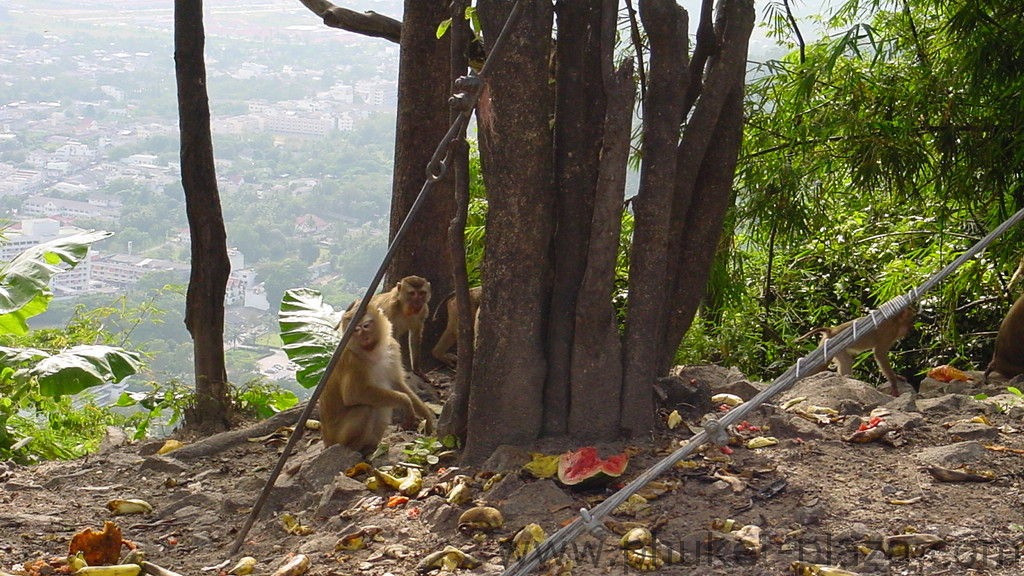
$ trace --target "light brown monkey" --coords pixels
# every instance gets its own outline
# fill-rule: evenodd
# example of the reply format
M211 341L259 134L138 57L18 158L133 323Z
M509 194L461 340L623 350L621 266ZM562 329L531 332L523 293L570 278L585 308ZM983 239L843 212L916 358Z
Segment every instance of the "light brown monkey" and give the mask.
M363 317L354 328L353 334L328 378L319 401L322 438L325 446L340 444L367 455L376 449L392 419L393 408L403 409L412 423L418 418L426 419L425 432L432 433L435 428L435 419L432 412L406 383L399 344L391 334L391 323L377 307L370 306ZM344 314L341 322L342 330L352 319L356 310L351 309Z
M876 329L868 335L860 338L850 346L834 354L834 360L838 367L839 375L851 376L854 355L871 349L877 365L890 385L890 393L895 396L899 395L898 384L906 383L906 379L894 371L888 357L888 353L896 341L905 336L911 330L916 310L912 307L907 307L891 318L880 323ZM814 334L822 334L822 344L828 339L835 336L855 322L850 321L834 327L820 327L814 329L797 338L797 342Z
M983 380L987 382L990 373L994 371L1009 379L1024 373L1024 293L1014 303L1000 324L995 344L993 355L984 373Z
M457 302L452 293L442 301L442 305L446 306L447 312L447 324L445 330L432 350L433 357L451 367L455 366L457 359L456 355L448 352L451 347L457 343L459 331L459 323ZM475 317L479 308L482 287L471 287L469 291L471 311L471 315ZM434 320L438 319L435 312Z
M431 283L422 277L410 275L403 278L389 291L375 295L371 298L370 307L380 308L391 324L394 338L399 339L406 334L409 353L409 367L412 372L419 374L420 348L425 320L429 317L429 301L431 297ZM348 307L348 311L354 310L360 302L356 300Z

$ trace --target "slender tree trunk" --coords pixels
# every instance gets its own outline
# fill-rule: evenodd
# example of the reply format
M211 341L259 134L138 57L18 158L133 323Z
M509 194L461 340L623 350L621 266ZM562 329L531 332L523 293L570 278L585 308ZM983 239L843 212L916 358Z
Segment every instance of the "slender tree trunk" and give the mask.
M601 0L562 0L556 3L557 26L562 33L555 51L555 119L554 135L556 196L556 222L552 257L554 269L548 331L548 373L545 388L545 435L566 434L570 404L569 383L577 298L585 272L598 173L606 101L602 81L602 61L607 57L602 49L605 1Z
M401 38L395 154L390 237L394 236L422 188L426 178L426 170L436 147L449 128L448 100L451 95L449 36L438 40L436 33L439 24L450 15L447 0L406 0L405 4ZM405 275L424 275L431 282L434 297L431 307L452 289L446 227L454 212L454 178L446 178L434 185L430 195L411 224L408 235L389 266L384 288L389 289ZM434 363L429 353L443 326L427 323L420 360L426 366Z
M180 153L181 168L191 240L191 272L186 298L185 324L193 340L196 387L196 406L190 414L189 424L203 430L217 430L229 427L230 405L224 357L224 301L230 268L227 252L225 229L216 181L205 70L202 0L175 0L175 61L181 146Z
M666 301L670 292L668 271L670 255L672 203L677 166L676 151L679 145L679 127L682 123L686 67L688 62L687 13L673 0L641 0L639 4L640 16L648 35L651 50L648 92L645 96L643 146L645 156L641 172L640 188L633 202L635 221L633 250L631 256L628 318L625 339L625 376L622 399L622 427L627 435L643 434L651 426L653 414L652 386L659 373L658 358L665 345L667 329Z
M469 149L464 132L453 146L450 176L453 180L455 213L448 227L448 246L451 262L451 275L457 306L459 333L457 338L458 364L450 395L445 405L438 423L441 434L454 434L464 444L467 436L469 401L471 377L474 360L474 335L475 329L469 296L469 286L465 240L465 229L467 222L470 199L469 180ZM452 92L455 92L455 82L468 71L465 51L472 33L463 16L469 0L454 0L451 6L450 51ZM453 123L460 112L453 109L448 119ZM440 298L437 305L441 306Z
M658 364L660 370L665 371L670 367L676 347L691 324L705 290L727 210L733 198L732 184L742 136L744 84L749 37L754 25L755 15L752 0L721 0L714 33L721 51L708 60L708 70L702 94L686 126L679 151L679 168L675 186L676 201L673 207L673 229L678 231L673 243L674 253L680 254L670 269L670 318L665 343Z
M607 72L606 91L608 98L608 111L604 121L603 145L593 215L587 267L577 299L571 369L571 407L569 415L569 434L576 438L607 439L620 434L620 399L623 369L622 350L612 298L620 237L627 163L629 154L635 91L632 62L627 60L616 73Z
M551 278L550 253L554 222L554 194L550 116L552 110L548 71L553 10L547 1L528 2L509 39L507 50L487 80L487 93L478 112L482 162L488 201L486 253L482 271L483 287L477 343L472 379L466 458L471 461L488 456L493 448L503 443L526 444L537 438L542 432L544 385L547 373L546 340ZM508 15L510 4L497 0L480 0L478 6L485 43L489 52Z

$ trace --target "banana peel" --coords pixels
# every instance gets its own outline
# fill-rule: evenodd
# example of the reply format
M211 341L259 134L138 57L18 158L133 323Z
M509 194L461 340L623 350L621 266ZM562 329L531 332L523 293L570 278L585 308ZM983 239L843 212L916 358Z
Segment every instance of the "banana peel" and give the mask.
M941 482L987 482L995 480L996 476L994 472L986 470L982 471L977 471L969 469L950 469L938 466L930 465L925 468L932 477Z
M233 567L227 571L227 575L242 576L246 576L252 573L258 561L253 557L247 556L239 559Z
M543 479L553 477L557 472L560 455L549 455L541 453L531 453L531 460L521 468L537 478Z
M303 554L296 554L289 559L276 570L273 572L272 576L300 576L308 571L311 565L309 558Z
M517 561L524 557L535 548L538 544L542 542L547 538L547 534L541 526L535 523L530 523L525 526L516 533L512 540L513 545L512 560Z
M399 493L408 497L413 497L417 495L422 488L423 483L422 472L417 468L409 468L406 475L399 484L398 489Z
M664 562L653 547L649 546L645 546L637 549L633 549L624 551L624 556L628 565L640 571L650 572L658 570L664 566Z
M313 533L314 529L309 526L301 524L297 517L289 513L286 513L281 516L282 527L287 533L297 535L308 535Z
M444 549L429 554L425 557L416 565L416 573L426 573L436 569L440 569L447 572L451 572L459 568L470 569L480 566L482 562L476 558L452 546L448 545Z
M114 564L116 565L94 566L85 566L72 573L76 576L136 576L140 573L142 568L137 564Z
M504 525L504 520L503 516L499 510L495 508L486 506L478 506L469 509L462 513L458 520L458 529L463 532L472 531L488 531L500 528Z
M809 563L808 562L794 561L790 567L795 576L859 576L857 573L826 565Z
M114 515L143 514L149 514L153 512L153 506L145 500L139 499L112 499L105 504L109 511Z

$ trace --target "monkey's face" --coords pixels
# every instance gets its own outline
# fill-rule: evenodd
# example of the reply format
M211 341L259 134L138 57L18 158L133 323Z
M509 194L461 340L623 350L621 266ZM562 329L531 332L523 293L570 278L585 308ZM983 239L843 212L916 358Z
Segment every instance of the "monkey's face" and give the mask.
M400 287L400 294L403 304L403 311L406 316L418 315L430 298L430 283L424 282L418 285L403 283Z
M367 314L363 318L354 328L352 338L355 343L361 348L368 351L373 350L379 340L376 320L371 314Z

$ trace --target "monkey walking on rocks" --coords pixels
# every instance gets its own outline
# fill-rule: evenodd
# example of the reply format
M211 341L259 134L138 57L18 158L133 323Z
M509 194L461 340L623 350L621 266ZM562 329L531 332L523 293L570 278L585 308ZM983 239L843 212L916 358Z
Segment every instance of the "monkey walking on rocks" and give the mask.
M906 379L893 370L888 355L895 342L906 335L912 327L916 309L909 307L902 310L891 318L880 323L874 331L862 337L845 349L837 352L834 357L840 375L851 376L854 355L871 349L877 365L890 385L890 392L894 397L899 395L898 384L906 383ZM850 321L834 327L821 327L815 328L797 338L797 342L815 334L822 334L822 343L839 333L846 328L852 325L854 321Z
M377 307L371 305L355 326L350 340L328 378L319 401L322 438L325 446L340 444L367 455L376 449L392 419L393 408L404 409L411 425L418 419L425 419L425 433L432 433L435 428L435 418L432 412L406 383L399 344L392 335L391 323ZM353 320L354 308L345 312L340 325L344 327Z

